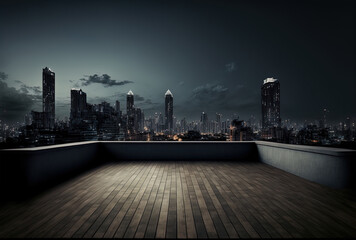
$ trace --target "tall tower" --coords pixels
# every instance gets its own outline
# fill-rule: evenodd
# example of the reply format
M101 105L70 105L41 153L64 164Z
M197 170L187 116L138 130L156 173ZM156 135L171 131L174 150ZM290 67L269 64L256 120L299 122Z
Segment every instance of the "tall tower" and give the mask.
M216 128L216 132L219 133L221 132L221 122L222 114L220 114L216 113L216 121L217 127Z
M127 115L131 114L134 107L134 95L132 91L130 90L127 94Z
M207 113L203 112L201 114L201 132L206 133L208 132L208 118Z
M87 94L80 89L71 88L71 102L70 119L73 123L74 120L78 120L80 121L87 109Z
M43 70L43 76L42 80L43 86L43 106L44 124L44 128L48 129L52 129L54 128L55 116L55 74L50 68L46 67Z
M280 84L278 80L273 78L268 78L266 79L265 79L263 84L261 88L261 92L262 102L261 100L262 108L262 129L266 129L270 127L280 127L281 125L280 110Z
M173 130L173 96L169 89L165 94L165 129L171 131Z
M134 95L132 91L130 90L127 94L127 129L129 134L130 134L134 133L135 125L135 117L134 100Z

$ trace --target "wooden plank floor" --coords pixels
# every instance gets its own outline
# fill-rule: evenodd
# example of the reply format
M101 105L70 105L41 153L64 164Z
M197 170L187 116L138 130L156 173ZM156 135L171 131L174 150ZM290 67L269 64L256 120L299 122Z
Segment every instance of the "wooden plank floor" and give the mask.
M356 205L355 196L351 193L332 189L316 184L262 163L204 162L162 162L132 161L128 162L113 163L94 169L49 190L29 200L6 203L0 207L0 237L75 237L160 238L279 238L310 237L314 238L325 237L356 237Z

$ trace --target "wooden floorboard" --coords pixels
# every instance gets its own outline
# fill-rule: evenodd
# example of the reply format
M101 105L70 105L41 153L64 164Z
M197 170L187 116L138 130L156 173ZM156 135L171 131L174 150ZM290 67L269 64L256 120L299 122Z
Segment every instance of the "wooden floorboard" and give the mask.
M251 238L297 238L356 237L356 210L355 193L348 191L332 189L306 180L262 163L249 162L175 161L125 161L109 164L93 169L37 195L30 199L3 203L0 207L0 237L31 238L103 238Z

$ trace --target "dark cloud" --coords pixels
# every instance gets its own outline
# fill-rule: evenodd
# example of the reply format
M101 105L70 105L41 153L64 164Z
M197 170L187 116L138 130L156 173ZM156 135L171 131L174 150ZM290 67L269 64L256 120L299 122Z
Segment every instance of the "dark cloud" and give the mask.
M134 95L134 100L138 102L141 102L145 101L145 98L137 94Z
M38 86L27 86L26 84L22 84L20 87L20 90L22 93L35 95L36 96L40 96L42 93L41 88Z
M236 67L236 66L235 62L232 62L225 65L225 67L227 72L231 72L235 71Z
M118 93L116 94L115 94L103 97L101 96L92 97L88 97L88 103L94 104L98 104L105 101L109 103L113 106L114 105L116 100L117 100L121 103L121 107L124 112L126 108L126 101L127 93ZM152 107L152 105L156 105L158 104L151 101L153 100L146 98L145 98L138 94L134 94L134 98L135 106L138 107L146 109Z
M16 83L20 83L22 84L19 89L13 87L9 87L7 83L3 82L8 79L8 75L3 72L0 72L0 119L9 122L22 121L25 115L35 108L39 108L42 99L40 87L32 86L28 86L21 81L15 80Z
M0 119L4 120L8 122L22 121L25 114L29 113L34 105L35 105L41 101L40 97L36 95L32 95L28 94L9 86L4 82L0 80Z
M194 120L199 119L201 112L207 112L210 119L214 119L215 113L219 113L223 114L224 118L228 118L231 119L233 113L238 114L242 119L246 119L253 112L258 111L259 103L260 100L259 95L252 93L242 84L233 85L229 87L221 83L207 83L207 84L199 86L193 89L189 98L183 102L176 102L174 105L174 115L180 117L185 117L190 120ZM160 108L164 108L163 104Z
M179 115L184 114L185 116L189 116L198 117L200 113L204 111L207 112L215 112L221 109L225 109L228 102L229 94L229 89L223 85L219 84L215 84L207 83L207 84L199 86L192 90L191 96L182 105L178 104L175 104L176 113Z
M78 81L72 80L67 80L74 85L73 86L73 87L78 88L80 87L80 85Z
M80 80L82 84L82 86L87 86L93 83L97 83L105 85L103 86L105 87L120 86L134 82L126 80L122 81L119 81L111 79L111 78L108 74L104 74L100 76L96 74L93 75L85 75L84 74L85 78L81 78Z
M219 84L213 84L207 83L206 85L202 85L195 88L192 95L193 100L201 102L207 102L205 103L218 101L220 102L225 99L229 90L225 87Z
M7 79L8 77L8 75L3 72L0 72L0 80L2 80L2 81Z
M154 104L151 99L146 99L144 103L147 104Z

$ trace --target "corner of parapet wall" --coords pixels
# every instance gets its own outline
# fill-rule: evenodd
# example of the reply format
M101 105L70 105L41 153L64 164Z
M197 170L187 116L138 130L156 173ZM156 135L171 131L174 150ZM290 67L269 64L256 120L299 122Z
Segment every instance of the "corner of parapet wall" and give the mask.
M347 188L356 189L356 151L347 149L343 149L319 147L296 145L262 142L256 142L259 161L306 179L320 184L334 188Z

